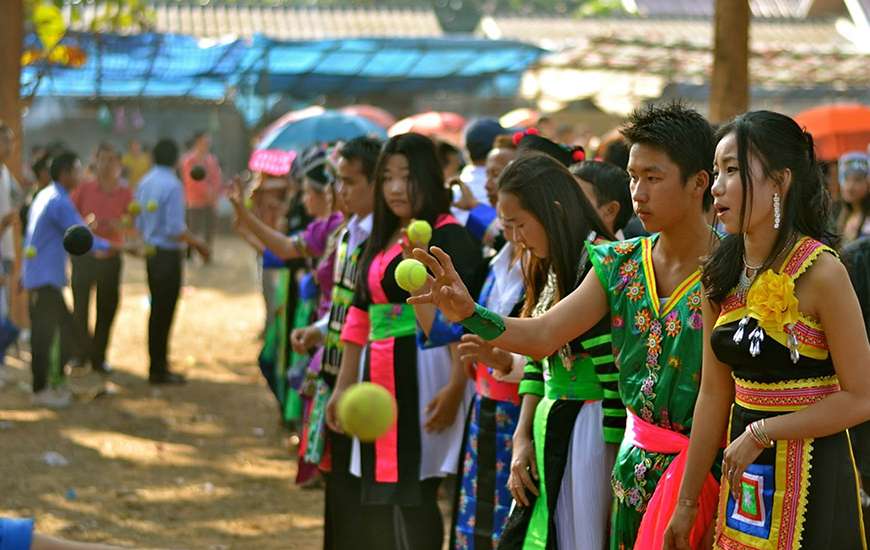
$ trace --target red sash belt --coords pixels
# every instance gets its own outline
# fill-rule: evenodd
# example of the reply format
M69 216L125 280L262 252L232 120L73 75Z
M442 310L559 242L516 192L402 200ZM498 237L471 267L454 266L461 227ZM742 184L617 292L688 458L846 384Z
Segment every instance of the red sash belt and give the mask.
M625 438L633 445L649 452L665 454L676 454L658 483L644 513L634 548L636 550L660 550L663 546L664 534L678 501L680 486L685 468L689 440L687 436L644 421L629 410ZM705 535L712 522L718 501L719 484L709 472L699 495L699 508L695 523L690 534L690 544L693 549L700 549Z

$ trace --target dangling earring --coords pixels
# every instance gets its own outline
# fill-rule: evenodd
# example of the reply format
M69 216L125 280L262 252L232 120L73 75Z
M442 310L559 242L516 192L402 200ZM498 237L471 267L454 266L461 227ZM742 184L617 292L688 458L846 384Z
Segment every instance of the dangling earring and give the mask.
M780 197L779 193L774 193L773 197L774 217L774 223L773 225L774 229L779 229L781 225L781 204Z

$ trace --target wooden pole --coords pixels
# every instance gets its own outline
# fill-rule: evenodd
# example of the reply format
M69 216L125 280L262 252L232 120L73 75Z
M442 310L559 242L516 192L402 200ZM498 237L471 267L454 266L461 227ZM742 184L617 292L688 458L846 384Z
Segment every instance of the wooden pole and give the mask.
M21 61L23 44L24 12L23 0L3 0L3 13L0 17L0 119L10 126L15 134L13 152L6 165L20 183L22 174L22 119L20 95Z
M749 109L749 44L750 10L748 0L715 0L714 27L713 67L711 83L709 118L712 123L722 123Z

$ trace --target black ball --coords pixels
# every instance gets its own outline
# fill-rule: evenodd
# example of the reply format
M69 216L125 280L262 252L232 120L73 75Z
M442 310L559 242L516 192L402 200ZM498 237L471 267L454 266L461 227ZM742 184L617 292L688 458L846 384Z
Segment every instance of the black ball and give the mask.
M201 165L196 165L191 168L190 172L190 176L193 180L198 181L205 179L206 173L205 168Z
M64 248L69 254L79 256L88 253L91 249L93 245L93 236L90 230L85 225L74 225L67 229L64 236L63 243Z

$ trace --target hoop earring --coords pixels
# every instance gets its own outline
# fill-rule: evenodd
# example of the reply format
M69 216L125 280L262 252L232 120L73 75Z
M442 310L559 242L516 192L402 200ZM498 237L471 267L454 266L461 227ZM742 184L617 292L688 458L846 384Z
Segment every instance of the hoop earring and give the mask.
M774 193L773 197L774 217L774 223L773 225L774 229L779 229L781 225L781 202L779 193Z

